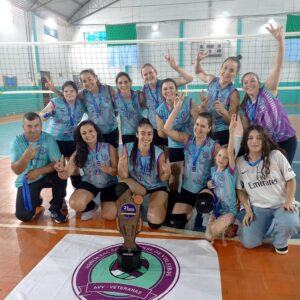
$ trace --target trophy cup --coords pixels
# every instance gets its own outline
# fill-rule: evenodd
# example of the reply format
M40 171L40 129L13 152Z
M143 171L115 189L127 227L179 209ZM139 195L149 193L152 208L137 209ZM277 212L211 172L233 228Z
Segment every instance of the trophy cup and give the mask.
M118 249L117 254L117 261L119 269L125 272L131 272L137 270L141 267L141 249L137 244L136 246L135 240L137 233L141 231L142 225L142 220L140 214L140 207L143 201L143 197L139 195L132 196L134 195L129 188L126 183L119 183L117 189L118 189L117 194L121 196L119 198L117 201L117 220L116 218L117 227L124 239L123 245Z

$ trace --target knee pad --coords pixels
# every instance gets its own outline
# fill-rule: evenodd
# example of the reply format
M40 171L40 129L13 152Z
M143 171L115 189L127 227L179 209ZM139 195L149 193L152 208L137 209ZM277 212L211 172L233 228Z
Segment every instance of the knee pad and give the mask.
M187 222L187 214L185 213L183 214L171 214L169 217L169 222L170 226L179 229L184 229Z
M156 230L160 228L163 223L159 224L154 224L148 221L147 221L149 226L151 229L155 229Z
M129 188L129 187L125 182L121 182L117 184L115 188L115 191L118 198L122 196Z
M199 193L196 198L195 206L198 213L208 213L212 211L213 209L214 198L211 194L207 193L203 192L205 193Z

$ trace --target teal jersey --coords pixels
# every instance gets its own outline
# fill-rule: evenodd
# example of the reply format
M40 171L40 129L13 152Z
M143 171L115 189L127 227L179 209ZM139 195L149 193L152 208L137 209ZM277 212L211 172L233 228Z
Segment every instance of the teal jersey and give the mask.
M214 152L216 142L208 136L203 145L199 146L196 145L194 137L191 136L184 148L184 164L183 183L182 187L187 190L193 193L198 193L202 189L207 186L207 182L210 175L210 169L213 164Z
M193 126L194 124L193 119L191 116L192 98L186 97L185 98L182 105L182 106L175 119L173 124L172 129L176 131L183 132L191 134L193 133ZM160 104L158 108L156 110L156 114L162 119L165 124L167 120L173 109L174 108L169 108L165 100L164 102ZM168 148L183 148L184 144L174 140L172 138L168 137Z
M218 206L218 210L220 214L232 213L235 216L237 212L236 203L236 193L235 189L237 177L237 169L236 167L232 170L229 166L224 170L220 172L217 171L215 166L211 168L211 178L213 181L214 188L213 190L214 194L217 199Z
M156 87L154 90L151 90L150 86L147 84L144 85L143 90L146 101L146 105L148 110L148 116L147 116L154 129L157 129L156 120L156 110L160 104L164 102L164 98L161 94L161 86L163 81L161 80L157 80Z
M83 92L84 98L84 102L86 106L88 114L88 118L94 122L100 129L102 133L106 134L110 133L115 130L118 126L115 113L116 113L112 96L110 92L110 86L104 85L98 85L99 91L97 96L93 95L90 91L84 90Z
M106 143L97 143L96 149L92 152L90 149L87 160L84 166L81 171L82 171L82 181L88 182L92 184L98 188L103 188L117 183L118 181L117 176L112 176L108 174L101 171L100 166L105 165L110 166L110 148L110 144Z
M120 116L121 130L121 134L124 135L135 135L138 124L138 123L143 116L142 113L142 109L139 102L139 93L136 91L130 91L132 92L132 96L130 100L125 100L120 93L117 93L114 98L115 105L117 108L118 112Z
M47 127L46 132L53 136L56 140L63 141L73 141L73 136L74 130L81 120L85 111L85 106L81 99L77 98L74 104L70 105L64 98L58 97L51 100L52 103L55 110L55 114L50 117L48 128Z
M235 90L236 92L236 90L232 83L231 83L224 88L222 90L219 83L219 77L215 77L210 83L208 87L208 104L206 110L208 112L213 113L214 118L215 122L215 126L214 131L216 132L228 130L229 126L224 120L222 116L215 110L214 105L217 100L223 103L224 107L227 111L229 110L230 102L230 97Z
M155 161L153 166L150 171L150 153L146 156L141 156L138 150L137 155L135 166L132 163L130 157L133 146L133 143L128 143L124 145L128 158L128 166L129 176L134 179L148 190L156 189L157 188L166 186L166 182L161 181L159 177L158 168L158 161L160 157L163 153L163 150L155 146Z
M17 176L15 183L16 187L22 187L22 179L25 174L34 169L40 168L50 164L52 161L61 159L61 154L55 139L52 136L45 132L41 132L39 140L30 144L32 144L34 148L39 147L35 156L34 159L29 162L23 172ZM26 138L24 134L19 134L21 135L16 136L12 142L10 147L10 151L11 159L12 164L19 160L25 151L29 146L29 143ZM46 175L40 175L37 179L33 180L28 180L29 184L34 182L40 179Z

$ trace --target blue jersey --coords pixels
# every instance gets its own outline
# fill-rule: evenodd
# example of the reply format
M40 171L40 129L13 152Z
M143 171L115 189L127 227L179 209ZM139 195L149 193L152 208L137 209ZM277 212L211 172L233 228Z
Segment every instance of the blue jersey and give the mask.
M144 186L148 190L150 190L166 186L166 183L160 180L158 170L158 161L160 157L163 153L163 150L155 146L155 161L153 166L150 171L150 153L146 156L141 156L138 150L137 152L137 156L136 160L135 167L132 165L130 157L133 146L133 143L128 143L124 145L128 158L128 169L130 177L134 178L137 182Z
M108 174L101 171L100 166L105 165L110 166L110 144L106 143L97 143L96 149L93 151L90 150L88 156L86 163L82 169L83 173L82 180L90 183L99 188L103 188L114 184L118 182L117 176L112 176Z
M191 134L193 133L193 119L191 116L192 98L185 97L182 106L175 119L173 123L172 129L176 131L183 132L185 132ZM173 108L170 109L167 104L165 100L164 102L160 104L156 111L157 115L162 119L165 124L167 120L173 109ZM168 138L168 148L183 148L184 144L176 141L169 137Z
M136 91L130 91L132 92L132 96L130 100L125 100L121 94L117 93L114 98L114 101L120 116L121 128L121 134L124 135L135 135L138 124L138 123L143 116L142 115L142 109L139 102L139 93Z
M85 106L81 100L77 98L74 104L70 105L65 99L60 97L56 97L51 100L53 106L55 110L54 116L51 116L48 127L46 130L46 132L53 136L56 140L63 141L73 141L73 133L75 128L81 120L85 111Z
M184 164L183 183L182 187L187 190L193 193L197 193L206 186L207 186L207 182L210 175L210 169L213 164L214 152L216 142L208 136L203 145L199 146L196 145L194 137L190 137L184 149L184 158L185 156Z
M102 84L98 86L99 92L97 96L93 95L90 91L84 90L83 92L84 98L84 102L86 106L88 113L88 118L94 122L100 129L102 133L107 134L114 130L118 127L116 118L115 113L115 109L109 86Z
M11 144L10 150L11 158L11 162L14 163L19 160L25 151L29 147L29 143L33 145L33 148L39 147L35 156L34 159L29 162L23 172L17 176L15 183L16 187L22 187L22 181L23 175L27 174L31 170L43 167L49 164L56 159L57 161L62 157L55 139L52 136L45 132L41 132L39 140L35 142L28 142L24 134L21 134L15 137ZM29 184L34 182L40 179L46 175L40 175L37 179L33 180L28 180Z
M225 122L222 116L218 113L217 112L214 107L215 103L217 100L223 103L224 107L227 111L229 110L230 102L230 97L232 93L236 90L232 83L231 83L224 88L222 90L219 83L219 77L215 77L210 83L208 87L208 104L206 110L208 112L214 113L213 114L215 122L215 126L214 131L217 132L227 130L229 129L229 125Z
M146 105L148 109L148 118L150 121L154 129L157 129L156 120L156 110L160 104L164 102L164 98L161 94L161 86L163 81L161 80L157 80L156 87L154 90L151 90L150 86L147 84L144 85L143 90L145 97L146 101Z
M216 198L218 202L218 210L220 214L232 213L235 216L237 212L236 205L236 193L235 189L237 177L237 169L236 167L232 170L229 166L224 170L220 172L217 171L215 165L211 170L211 177L214 183L214 187L213 191Z

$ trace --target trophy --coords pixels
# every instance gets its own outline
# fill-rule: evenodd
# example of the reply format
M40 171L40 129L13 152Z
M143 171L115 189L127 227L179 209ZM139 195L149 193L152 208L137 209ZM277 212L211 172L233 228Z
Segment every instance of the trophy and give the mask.
M116 221L117 225L117 228L124 238L124 242L122 246L118 249L117 254L117 261L119 269L125 272L131 272L137 270L141 267L141 249L137 244L136 246L135 240L137 233L141 231L142 227L142 221L140 213L140 207L143 202L143 197L139 195L134 195L129 188L126 183L120 183L117 187L117 194L120 195L119 199L116 201L117 205L117 217Z

